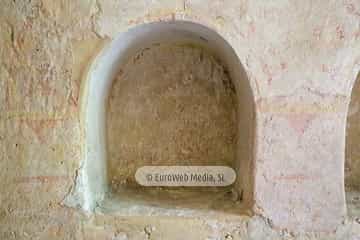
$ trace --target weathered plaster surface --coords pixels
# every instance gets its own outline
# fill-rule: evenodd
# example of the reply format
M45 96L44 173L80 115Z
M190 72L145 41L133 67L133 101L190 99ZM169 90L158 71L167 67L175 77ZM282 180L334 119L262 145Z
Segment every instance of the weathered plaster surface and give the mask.
M0 239L174 239L178 236L198 239L358 239L360 235L359 224L354 220L345 220L333 231L333 227L340 223L344 208L343 178L345 139L346 107L350 97L351 89L360 68L360 31L359 27L360 1L342 1L211 1L194 0L164 1L116 1L110 0L84 1L18 1L2 0L0 11L0 146L1 150L0 173ZM268 221L258 216L235 221L189 219L143 218L126 218L105 215L85 216L81 212L63 206L62 202L72 187L81 161L83 136L80 122L79 99L82 74L102 43L131 27L141 23L172 19L185 19L199 22L216 30L226 38L235 49L246 70L257 101L257 145L255 170L256 184L256 199L257 212L272 219ZM291 234L277 227L299 230L323 230L323 233L312 233Z
M209 53L196 46L177 43L179 44L163 44L156 46L146 46L132 58L130 58L119 74L112 87L108 102L107 119L108 173L111 182L117 185L135 185L135 173L138 168L148 165L191 165L195 166L208 165L222 165L234 167L236 148L236 137L237 133L236 120L236 95L235 88L221 63Z

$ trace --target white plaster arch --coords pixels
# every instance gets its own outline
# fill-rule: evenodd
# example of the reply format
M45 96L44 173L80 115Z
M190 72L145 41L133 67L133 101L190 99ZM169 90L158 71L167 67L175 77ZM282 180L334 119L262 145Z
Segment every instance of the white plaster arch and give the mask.
M238 130L238 145L236 170L238 174L237 187L243 198L245 204L250 206L253 202L253 196L254 180L253 171L255 124L255 106L253 94L247 75L236 53L226 40L213 30L201 24L187 21L171 21L167 22L157 22L138 25L120 34L115 38L103 49L90 66L83 89L81 110L85 141L82 164L77 179L75 188L66 202L70 205L79 207L87 211L91 211L105 198L109 189L107 179L106 162L106 143L105 128L106 104L111 84L121 65L131 56L135 54L138 50L154 43L188 41L198 44L209 50L220 59L227 68L231 78L236 88L238 104Z

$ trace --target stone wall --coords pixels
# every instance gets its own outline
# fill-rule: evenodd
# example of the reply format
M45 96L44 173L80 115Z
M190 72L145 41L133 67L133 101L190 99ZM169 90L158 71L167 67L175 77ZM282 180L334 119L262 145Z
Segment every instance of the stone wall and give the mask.
M107 123L109 174L110 180L120 185L124 183L131 185L135 182L134 176L137 169L143 166L152 165L191 165L195 166L208 165L222 165L234 167L236 148L236 137L237 133L236 120L236 93L233 85L223 66L210 54L200 48L189 45L177 44L163 44L159 46L151 46L140 52L125 65L121 70L120 76L114 81L109 99Z
M360 68L360 1L334 1L230 1L178 0L172 1L54 0L2 0L0 11L0 145L1 149L0 174L0 239L258 239L358 239L360 235L359 224L354 220L345 218L344 175L346 113L352 87ZM118 34L142 23L174 20L188 20L207 26L220 34L233 46L247 73L256 103L256 127L254 161L253 166L255 185L253 213L248 216L202 218L130 217L90 214L65 206L64 200L74 187L84 152L84 137L80 97L87 68L96 54Z

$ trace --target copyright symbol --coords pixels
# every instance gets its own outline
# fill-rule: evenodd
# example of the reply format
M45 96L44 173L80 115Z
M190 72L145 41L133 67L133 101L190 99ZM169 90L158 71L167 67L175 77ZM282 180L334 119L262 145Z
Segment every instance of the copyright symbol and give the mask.
M152 180L152 175L151 174L147 174L146 177L147 181L151 182Z

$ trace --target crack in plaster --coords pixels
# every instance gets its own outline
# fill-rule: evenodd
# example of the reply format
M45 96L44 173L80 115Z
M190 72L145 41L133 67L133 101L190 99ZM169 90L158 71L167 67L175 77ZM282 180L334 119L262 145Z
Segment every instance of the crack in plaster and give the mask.
M95 0L95 8L96 8L94 13L90 16L91 22L91 30L98 38L103 39L104 39L104 36L103 36L98 32L96 28L97 28L97 23L98 19L103 12L101 5L99 1L100 0Z

